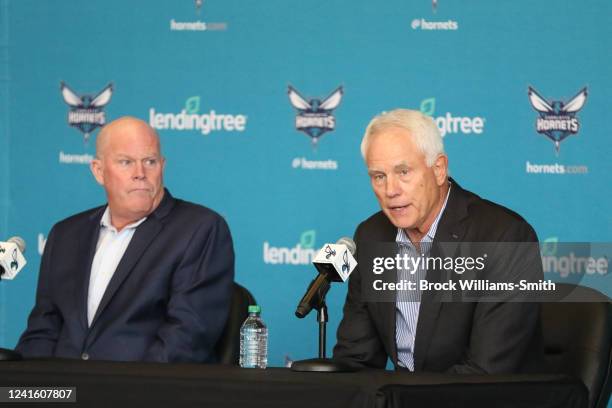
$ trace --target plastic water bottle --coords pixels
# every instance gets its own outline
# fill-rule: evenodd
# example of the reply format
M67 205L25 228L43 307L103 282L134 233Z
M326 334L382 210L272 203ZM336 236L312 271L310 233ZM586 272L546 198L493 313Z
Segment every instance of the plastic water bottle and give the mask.
M250 305L248 308L249 315L242 325L240 331L240 356L239 363L241 367L248 368L261 368L265 369L267 366L267 351L268 331L266 326L260 317L261 309L259 305Z

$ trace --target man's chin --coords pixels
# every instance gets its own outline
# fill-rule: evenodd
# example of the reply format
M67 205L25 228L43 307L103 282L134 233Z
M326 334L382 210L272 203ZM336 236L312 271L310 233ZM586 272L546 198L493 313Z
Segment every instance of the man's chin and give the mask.
M127 203L127 207L131 209L134 212L142 213L147 215L154 211L161 201L161 197L156 196L149 192L148 194L133 194L129 195Z
M142 216L145 216L152 212L154 205L154 201L152 197L148 196L149 197L145 197L139 198L133 197L127 202L125 207L131 212L135 214L145 214Z
M398 228L405 229L409 229L414 228L414 222L400 218L396 217L390 217L388 214L387 217L391 223L392 224Z
M403 217L393 216L392 214L386 213L386 215L389 220L395 227L403 229L410 229L414 228L414 224L415 224L414 220L408 217Z

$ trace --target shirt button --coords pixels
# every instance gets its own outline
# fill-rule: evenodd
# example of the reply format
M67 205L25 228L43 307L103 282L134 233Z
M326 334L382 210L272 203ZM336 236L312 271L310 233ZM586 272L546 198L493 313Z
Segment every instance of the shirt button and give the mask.
M89 355L88 353L82 353L81 358L84 360L88 360L90 356Z

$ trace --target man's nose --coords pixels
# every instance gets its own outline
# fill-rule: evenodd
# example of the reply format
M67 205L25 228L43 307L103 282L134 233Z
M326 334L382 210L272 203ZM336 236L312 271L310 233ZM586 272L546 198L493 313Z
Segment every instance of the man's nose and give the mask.
M136 161L133 169L133 173L132 177L135 179L144 179L145 177L145 172L144 165L141 161Z
M398 179L395 175L391 175L387 177L386 181L386 185L385 192L386 196L390 198L395 197L401 194L401 187Z

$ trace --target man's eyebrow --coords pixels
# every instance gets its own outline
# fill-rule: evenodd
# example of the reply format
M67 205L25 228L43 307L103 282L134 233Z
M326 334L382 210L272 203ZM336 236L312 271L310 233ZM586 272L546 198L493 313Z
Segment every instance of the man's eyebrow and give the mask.
M399 164L394 166L394 170L396 171L400 170L409 169L410 167L407 163L403 162Z

